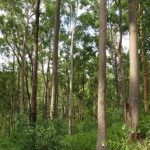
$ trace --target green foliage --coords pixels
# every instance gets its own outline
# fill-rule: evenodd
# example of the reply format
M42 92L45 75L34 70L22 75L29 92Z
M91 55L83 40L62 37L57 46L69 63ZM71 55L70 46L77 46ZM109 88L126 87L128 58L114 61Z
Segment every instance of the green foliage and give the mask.
M137 130L142 134L147 136L141 140L143 141L136 139L137 140L131 139L131 134L129 134L129 133L126 126L123 121L122 116L124 114L120 114L117 110L113 110L112 112L111 108L107 113L111 113L111 118L108 118L109 122L108 133L108 139L107 143L108 149L115 150L148 150L150 139L150 131L148 127L150 124L148 120L150 119L150 116L148 115L142 115L139 123L139 127ZM119 113L118 115L117 112ZM109 115L110 117L110 114ZM117 118L119 119L116 119Z
M94 131L92 130L96 129L96 125L97 127L96 122L95 120L91 120L90 118L85 118L87 119L81 122L76 124L75 127L75 131L78 133L85 133L89 131ZM89 121L90 120L92 121Z
M17 144L14 144L12 141L12 137L2 136L0 138L0 150L19 150Z
M62 148L62 142L61 144L62 137L64 134L65 130L66 129L62 128L63 123L60 121L53 121L53 122L49 120L50 121L41 122L37 123L35 127L33 126L29 126L27 122L22 123L18 125L18 132L13 135L13 139L15 137L16 140L13 142L16 142L18 144L19 148L19 150L35 150L33 149L40 150L57 150Z
M12 136L6 137L0 137L0 150L37 150L95 150L97 132L96 121L95 121L88 118L84 120L75 124L74 130L74 134L69 136L67 133L66 123L65 125L63 121L50 121L50 120L42 122L38 122L35 127L30 126L26 120L20 120L17 128L17 132L14 132ZM108 132L107 141L107 146L109 150L148 150L150 142L150 135L149 124L148 120L150 120L150 115L142 115L140 119L139 126L138 130L142 133L146 134L146 138L141 141L135 140L130 139L130 134L128 134L127 129L123 121L122 112L115 109L107 109L107 134Z
M140 115L139 128L140 132L144 133L146 136L150 138L150 120L149 122L150 118L150 113L143 114L145 113L143 112L141 116ZM150 139L149 140L150 142Z
M95 150L97 129L96 118L98 71L97 65L98 66L99 26L99 5L97 0L92 1L88 0L80 0L79 9L79 13L77 17L76 27L74 39L74 66L73 89L73 135L68 136L67 130L66 119L62 121L53 121L49 120L42 122L37 122L35 127L29 125L27 112L31 111L27 105L28 102L27 87L25 87L25 102L26 108L25 113L21 116L19 116L20 65L17 61L16 55L21 62L22 50L24 47L25 32L27 35L27 40L25 46L26 60L28 70L25 70L27 80L25 86L28 86L29 96L30 98L31 86L30 80L32 68L28 55L32 55L33 48L34 18L36 0L11 0L0 0L0 8L2 13L0 16L0 34L0 53L6 56L11 58L15 56L13 64L6 63L7 68L1 67L0 76L0 111L0 150L86 150ZM122 108L119 111L115 108L117 104L116 99L116 89L114 72L113 67L112 49L115 45L119 28L119 7L122 7L122 31L125 35L128 31L128 1L121 1L121 5L117 5L118 1L112 1L107 8L108 8L108 31L112 30L113 38L108 42L107 46L111 48L107 57L107 68L106 72L107 76L106 111L106 119L108 139L107 144L109 150L149 150L148 145L150 145L150 121L150 114L145 114L141 112L140 120L138 130L147 137L142 142L136 141L128 141L129 137L124 122ZM51 54L53 47L54 25L55 13L55 1L44 0L42 3L40 15L39 48L39 58L37 104L37 117L39 121L43 116L43 108L45 96L45 84L43 81L43 76L41 73L41 67L40 63L43 63L44 68L50 56L50 72L52 61ZM70 5L72 5L72 14L76 13L75 7L76 1L64 0L61 6L60 46L60 51L58 77L58 101L59 109L58 114L61 114L62 106L62 99L64 100L65 110L68 106L69 79L70 69L70 21L74 18L71 14ZM149 26L150 22L150 5L149 0L138 0L138 3L143 7L144 11L143 15L141 17L141 12L137 12L139 33L140 35L141 25L143 26L144 39L139 38L139 43L140 49L147 49L147 57L149 60L150 34ZM124 98L126 101L128 96L129 74L129 54L123 49L122 60L124 70L125 92L126 93ZM143 87L140 85L141 96L143 93ZM140 75L140 81L143 81L142 72ZM140 41L144 42L143 47L140 45ZM28 17L29 21L27 25L26 24ZM50 74L49 79L51 79L51 72ZM43 73L46 77L46 72ZM65 115L67 116L67 110Z
M66 136L66 137L63 142L65 146L65 150L95 150L96 142L96 130L94 130L87 132L83 132L75 134L71 136Z

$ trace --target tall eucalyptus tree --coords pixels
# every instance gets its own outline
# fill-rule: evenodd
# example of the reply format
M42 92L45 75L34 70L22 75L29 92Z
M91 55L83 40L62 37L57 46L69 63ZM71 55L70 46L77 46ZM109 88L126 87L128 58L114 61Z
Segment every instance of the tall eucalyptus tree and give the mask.
M30 112L31 114L30 115L31 123L35 123L36 121L36 112L37 96L37 77L38 61L38 56L39 46L38 48L39 40L38 42L39 34L39 25L40 9L40 0L38 0L36 1L35 16L35 23L34 28L35 26L34 35L34 49L32 57L32 64L33 62L32 71L32 89L31 104L31 112Z
M106 144L105 146L106 138L106 125L105 114L105 110L106 86L106 37L107 19L107 15L106 0L100 0L100 23L99 46L99 72L98 77L99 75L98 84L98 110L97 114L98 118L98 131L97 142L96 149L99 150L106 150Z
M127 1L129 2L129 56L130 64L129 85L129 107L131 114L131 119L129 119L127 123L128 123L129 128L136 129L138 123L139 113L139 78L138 59L137 39L137 24L136 15L137 9L136 11L137 1L135 0L131 0Z
M52 55L53 59L52 74L52 86L51 101L51 106L50 115L52 119L56 118L57 114L57 110L58 96L58 48L59 38L60 22L60 10L61 0L57 0L56 3L56 12L55 21L54 40L54 46Z

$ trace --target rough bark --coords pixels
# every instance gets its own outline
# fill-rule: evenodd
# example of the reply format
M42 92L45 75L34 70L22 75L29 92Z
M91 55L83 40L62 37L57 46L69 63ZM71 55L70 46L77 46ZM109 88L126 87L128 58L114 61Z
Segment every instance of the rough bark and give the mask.
M105 107L106 83L106 33L107 17L106 0L100 0L100 39L99 44L100 42L99 51L99 72L98 77L99 75L98 84L98 118L98 131L97 142L96 149L99 150L106 150L106 143L105 145L106 139L106 131L105 114Z
M131 107L129 102L124 102L124 116L125 122L128 127L132 126L131 121L132 123L132 117L131 112L132 114L131 109Z
M36 121L36 111L37 95L37 77L38 61L38 43L39 29L39 25L40 9L40 0L37 0L36 4L35 17L35 26L34 41L34 49L32 59L33 64L32 69L32 88L31 103L31 115L30 113L31 119L31 123L35 123Z
M51 108L50 113L51 119L55 119L57 116L57 106L58 90L58 70L57 72L58 66L58 49L59 37L60 21L60 8L61 0L57 0L56 3L56 11L55 22L54 41L54 47L52 56L53 58L52 78L52 88L51 103Z

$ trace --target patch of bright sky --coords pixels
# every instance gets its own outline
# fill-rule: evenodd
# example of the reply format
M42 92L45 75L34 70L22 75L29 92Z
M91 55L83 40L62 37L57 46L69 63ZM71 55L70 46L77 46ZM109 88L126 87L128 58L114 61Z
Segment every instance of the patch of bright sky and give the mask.
M127 52L129 49L129 33L125 34L127 35L123 35L122 40L122 45L125 52Z
M3 37L1 30L0 31L0 38L4 38Z

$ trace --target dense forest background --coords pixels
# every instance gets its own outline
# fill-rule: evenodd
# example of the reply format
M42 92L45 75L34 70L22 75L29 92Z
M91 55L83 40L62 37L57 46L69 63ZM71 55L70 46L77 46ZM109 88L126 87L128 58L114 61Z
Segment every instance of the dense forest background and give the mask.
M150 52L150 0L99 0L27 0L0 0L0 150L102 150L106 149L111 150L150 150L150 117L149 102Z

